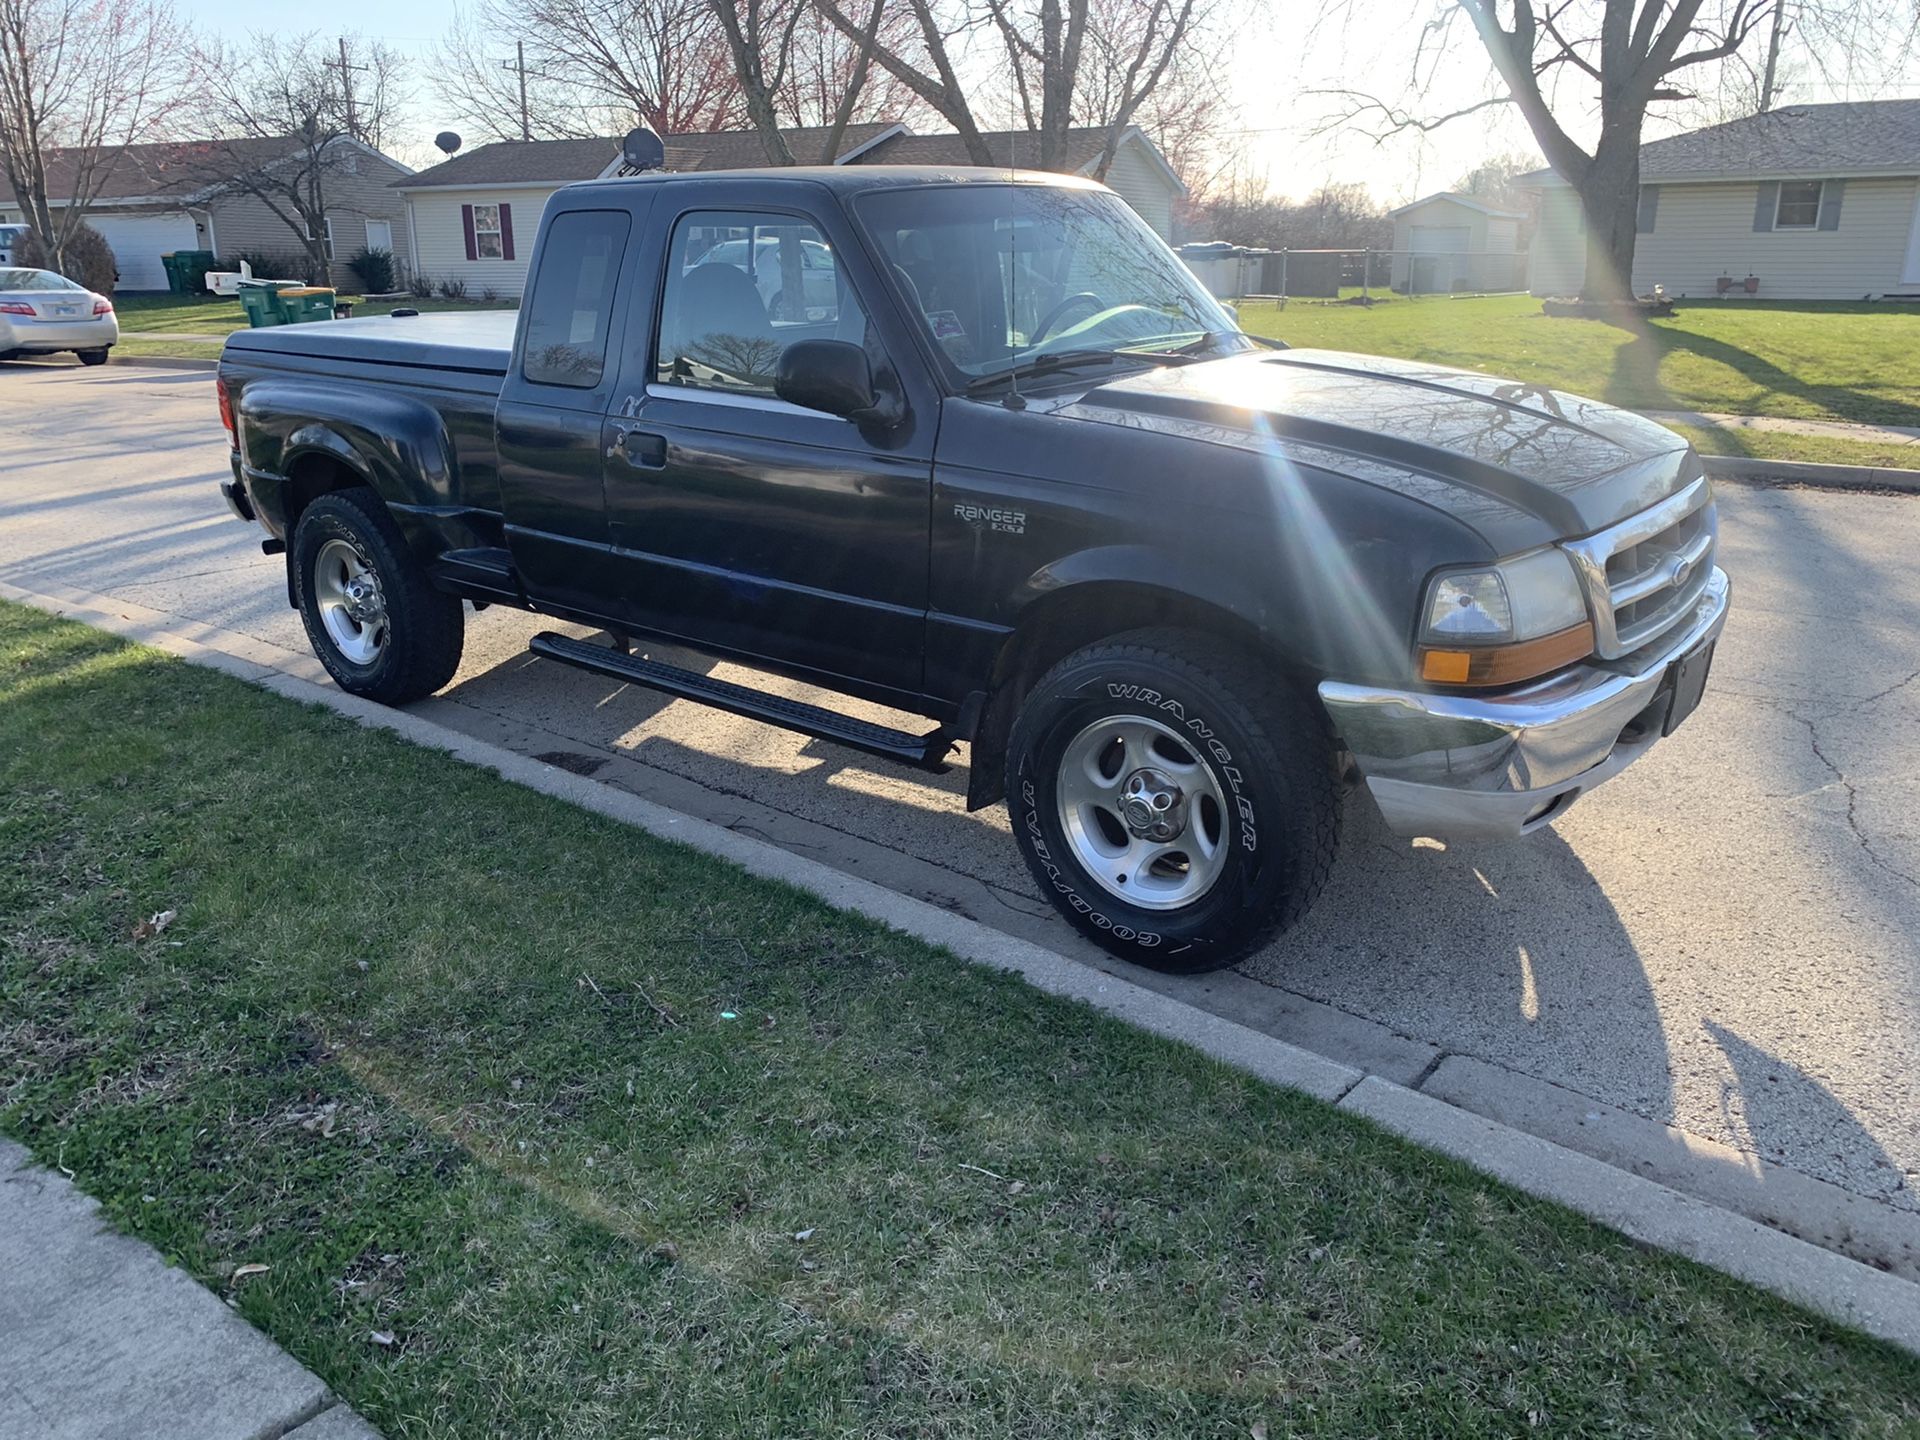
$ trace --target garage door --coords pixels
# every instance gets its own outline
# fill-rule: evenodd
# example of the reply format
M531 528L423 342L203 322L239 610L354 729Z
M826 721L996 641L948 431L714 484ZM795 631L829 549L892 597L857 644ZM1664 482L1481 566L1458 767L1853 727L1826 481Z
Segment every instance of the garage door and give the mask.
M164 291L169 287L160 256L177 250L198 248L197 232L191 218L183 214L137 215L92 213L87 221L102 235L113 252L119 274L118 289L126 291Z
M1422 226L1416 225L1410 228L1409 248L1416 253L1459 253L1469 250L1470 236L1470 227Z

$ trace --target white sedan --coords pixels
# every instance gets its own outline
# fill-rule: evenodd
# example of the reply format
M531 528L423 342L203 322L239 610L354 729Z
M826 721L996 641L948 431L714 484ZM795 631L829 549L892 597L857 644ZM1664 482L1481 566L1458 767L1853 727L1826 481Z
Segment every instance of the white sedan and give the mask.
M113 302L52 271L22 268L0 268L0 361L21 356L71 351L86 365L104 364L109 349L120 337Z

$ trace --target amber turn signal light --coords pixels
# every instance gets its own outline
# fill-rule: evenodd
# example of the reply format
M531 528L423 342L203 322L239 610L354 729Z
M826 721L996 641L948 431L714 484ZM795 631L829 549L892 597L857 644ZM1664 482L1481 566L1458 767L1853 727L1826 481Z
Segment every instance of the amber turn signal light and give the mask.
M1590 655L1595 642L1591 623L1585 623L1530 641L1506 645L1453 649L1421 646L1419 657L1421 678L1429 683L1480 687L1510 684L1547 674Z

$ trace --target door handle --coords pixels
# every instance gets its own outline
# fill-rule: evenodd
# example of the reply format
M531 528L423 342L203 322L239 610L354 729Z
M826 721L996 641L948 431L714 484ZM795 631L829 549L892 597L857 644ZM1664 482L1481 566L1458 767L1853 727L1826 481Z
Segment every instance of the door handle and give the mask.
M652 469L665 468L667 454L667 444L664 436L635 429L617 429L614 448L635 468Z

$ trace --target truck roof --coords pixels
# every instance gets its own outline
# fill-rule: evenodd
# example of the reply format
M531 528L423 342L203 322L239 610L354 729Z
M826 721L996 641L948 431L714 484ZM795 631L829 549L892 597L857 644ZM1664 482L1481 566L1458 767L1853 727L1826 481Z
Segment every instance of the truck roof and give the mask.
M1059 173L1005 167L856 165L769 167L687 172L648 172L636 175L578 182L565 187L567 193L639 185L683 184L730 180L810 182L843 197L866 192L936 185L1027 185L1082 189L1103 189L1098 181Z

